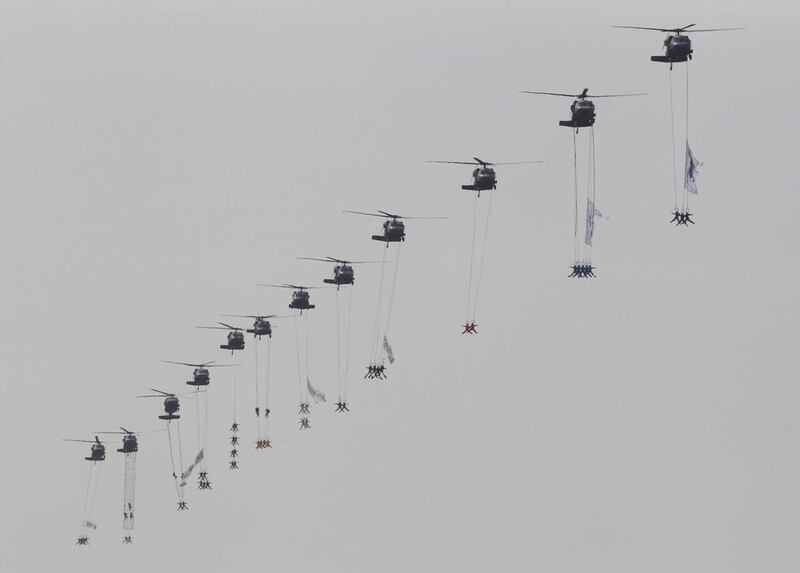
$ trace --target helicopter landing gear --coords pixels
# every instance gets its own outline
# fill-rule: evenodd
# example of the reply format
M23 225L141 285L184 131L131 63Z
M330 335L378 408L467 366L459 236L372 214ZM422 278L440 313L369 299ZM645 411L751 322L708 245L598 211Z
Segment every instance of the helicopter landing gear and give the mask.
M676 209L673 213L673 219L669 222L674 222L676 226L685 225L683 226L688 226L688 223L695 224L695 222L690 218L693 214L688 211L689 210L679 211Z
M571 266L572 272L567 276L570 278L597 278L593 271L595 267L590 264L577 263Z
M463 328L462 334L476 334L478 333L476 329L477 325L476 323L472 322L468 322L463 325L462 324Z
M339 413L345 412L349 412L348 404L345 402L340 400L336 405L336 412Z

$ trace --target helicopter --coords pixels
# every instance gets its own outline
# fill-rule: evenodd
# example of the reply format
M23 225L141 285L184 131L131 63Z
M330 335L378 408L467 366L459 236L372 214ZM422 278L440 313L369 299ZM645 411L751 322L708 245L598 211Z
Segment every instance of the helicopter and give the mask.
M298 257L298 259L325 262L330 262L335 263L333 278L322 279L324 283L329 284L336 285L337 290L344 285L354 285L355 279L352 264L361 264L374 263L377 261L348 261L331 257L322 258Z
M651 61L669 63L671 70L674 63L685 62L692 59L693 50L691 46L691 39L684 33L741 30L745 28L688 29L694 27L695 23L680 28L668 29L634 26L611 26L615 28L649 30L670 33L664 40L665 55L651 56Z
M136 434L122 427L120 427L121 432L98 432L102 434L114 434L116 435L123 434L122 443L122 448L115 450L120 453L125 453L125 454L138 452L138 443Z
M63 439L66 441L92 444L89 457L83 458L86 460L96 462L105 460L105 446L96 435L94 440Z
M513 165L541 163L541 161L534 161L495 163L485 161L473 156L474 162L450 161L427 161L427 163L467 165L474 165L478 166L472 171L473 184L466 184L461 186L462 190L478 191L477 192L479 198L481 191L493 190L497 188L497 183L496 174L493 167L499 165Z
M233 365L222 365L214 364L214 361L211 361L199 364L171 361L163 361L161 362L194 367L193 378L191 381L187 381L186 384L196 386L207 386L210 382L210 374L208 368L213 367L227 367Z
M272 337L272 325L268 319L275 318L281 318L276 315L222 315L227 317L246 318L250 318L254 319L253 328L245 330L246 332L254 335L254 338L258 338L260 340L262 336L267 336Z
M300 310L300 315L305 310L315 309L315 305L310 304L310 296L307 290L316 287L310 287L297 285L285 284L278 285L272 284L260 284L257 286L263 286L279 288L288 288L295 289L292 295L292 300L288 308Z
M571 120L560 120L558 125L575 128L576 132L582 127L590 127L594 125L596 118L595 108L594 103L586 98L613 97L621 97L640 96L647 95L643 93L625 94L612 94L598 95L588 94L588 88L584 88L582 92L576 95L560 93L531 91L520 91L520 93L569 97L576 98L571 105Z
M164 405L165 415L158 415L159 419L166 420L180 419L180 415L177 414L180 407L179 400L175 394L164 392L160 390L151 388L150 390L157 393L153 395L141 395L136 398L150 398L154 397L159 398L164 398Z
M219 346L222 349L231 350L231 354L237 350L243 350L245 346L244 334L241 328L232 326L221 322L217 322L222 326L208 326L200 327L198 328L230 330L227 336L227 343Z
M446 217L413 217L397 215L379 210L375 213L371 213L346 210L342 212L370 216L383 217L387 219L383 224L383 235L372 235L372 240L381 241L386 243L388 249L389 243L405 241L405 228L404 223L399 219L446 219Z

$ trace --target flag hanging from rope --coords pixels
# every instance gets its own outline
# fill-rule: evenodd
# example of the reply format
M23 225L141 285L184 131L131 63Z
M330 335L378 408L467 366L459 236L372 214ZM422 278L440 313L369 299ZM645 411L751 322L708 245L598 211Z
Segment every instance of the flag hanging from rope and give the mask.
M307 386L309 394L314 400L317 403L321 403L326 402L326 395L322 392L314 387L311 383L309 378L307 376Z
M696 182L696 177L698 173L698 169L702 164L694 157L687 140L686 147L685 172L684 187L687 192L694 195L698 194Z
M587 198L587 208L585 236L585 244L588 246L592 246L595 222L595 217L602 217L602 213L596 208L592 198Z

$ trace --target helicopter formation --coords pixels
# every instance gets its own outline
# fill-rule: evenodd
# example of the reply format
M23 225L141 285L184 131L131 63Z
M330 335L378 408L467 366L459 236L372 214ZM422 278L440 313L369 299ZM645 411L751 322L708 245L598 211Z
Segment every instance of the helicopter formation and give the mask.
M369 362L364 379L388 380L387 369L396 359L388 337L397 280L400 247L406 240L406 220L443 220L447 217L402 215L382 210L371 212L345 209L344 213L383 219L381 231L370 236L372 241L383 243L381 261L344 259L332 257L296 257L301 260L333 264L332 276L322 279L323 286L310 286L287 283L257 285L292 290L288 308L299 312L292 315L264 314L242 314L221 316L253 320L251 329L219 321L216 325L197 328L227 331L225 342L218 347L234 353L246 351L245 334L253 334L252 347L255 360L256 417L257 423L256 449L270 449L274 446L267 427L271 410L269 400L269 352L275 319L294 319L297 354L299 399L299 430L311 430L312 404L327 403L326 395L311 383L308 314L317 307L311 303L310 289L327 289L336 291L338 384L335 412L342 414L351 412L347 392L351 298L355 283L354 265L380 264L376 310ZM593 128L598 117L593 99L645 96L643 93L591 94L586 87L577 94L524 90L519 93L573 98L569 119L558 121L558 125L572 129L575 160L575 257L569 277L594 278L597 267L590 262L595 218L601 216L596 204ZM176 489L178 510L189 510L185 489L189 479L197 469L199 491L212 489L206 464L207 412L201 415L200 402L202 398L207 408L212 368L238 366L212 361L193 363L165 360L162 362L193 368L191 380L184 382L195 389L189 394L197 403L197 452L193 458L184 459L180 422L180 395L155 388L137 398L157 398L163 400L163 413L156 416L165 423L170 455L171 473ZM471 183L461 184L461 190L475 192L466 317L461 334L477 335L476 312L486 253L493 192L489 194L488 205L483 217L485 228L479 225L479 201L481 194L496 190L498 186L496 167L537 164L541 161L491 162L473 156L473 161L430 161L426 163L472 166ZM669 34L664 41L665 55L652 56L650 61L673 64L689 62L694 54L688 33L739 30L743 28L697 29L692 24L679 28L654 28L634 26L613 26L619 28L660 31ZM138 434L121 427L121 432L103 432L122 435L122 445L116 451L126 456L125 495L123 506L123 543L132 543L135 461L139 448ZM78 545L89 545L89 532L96 528L89 499L95 496L99 479L97 464L106 460L106 447L96 434L93 440L69 439L65 441L90 444L90 453L84 459L92 463ZM580 217L578 211L577 137L582 129L588 132L588 157L591 168L585 177L587 183L585 217ZM240 423L235 413L231 426L229 470L239 470ZM687 118L687 149L686 192L695 195L694 178L698 164L688 147L688 122ZM695 223L688 208L688 195L679 207L677 196L672 222L684 226ZM259 344L267 347L267 360L263 380L259 374ZM387 261L387 251L393 246L394 261ZM345 302L339 299L342 289L348 291ZM300 327L304 329L305 346L301 345ZM583 221L583 239L579 235L579 221ZM340 324L340 311L344 306L344 325Z

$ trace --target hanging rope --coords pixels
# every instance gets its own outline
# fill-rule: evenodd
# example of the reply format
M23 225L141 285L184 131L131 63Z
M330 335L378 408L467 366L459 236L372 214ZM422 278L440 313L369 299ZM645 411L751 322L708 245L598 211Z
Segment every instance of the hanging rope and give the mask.
M337 365L337 386L338 398L340 402L343 400L343 392L341 356L341 340L342 336L340 320L340 307L341 303L340 298L340 289L337 289L336 294L336 325Z
M306 368L305 372L307 381L310 377L310 341L309 343L310 336L309 319L309 315L307 312L305 315L305 356ZM305 390L305 397L304 402L309 403L309 392L307 384L303 386Z
M260 414L260 400L259 383L260 385L259 377L258 344L257 339L253 341L254 354L255 384L255 407L254 411L257 419L256 427L257 435L257 439L260 440L262 435L262 426Z
M266 346L267 353L265 371L265 387L264 420L264 437L269 441L269 426L270 398L270 379L271 357L271 338L267 337Z
M475 292L473 302L473 306L471 320L474 324L476 317L480 289L484 274L484 266L487 248L490 226L494 193L490 193L489 196L486 217L486 221L483 234L483 239L480 256L478 270Z
M667 74L670 109L670 122L672 142L672 162L673 184L675 211L677 211L679 206L678 197L678 184L677 169L676 146L675 123L674 103L672 81L672 70L670 69Z
M473 271L475 254L475 247L477 230L478 208L478 196L475 192L473 203L473 211L472 234L470 254L468 280L467 301L465 323L469 323L472 304ZM490 198L494 194L490 193Z
M347 399L347 393L349 374L350 351L351 331L352 303L352 295L353 287L351 286L348 290L347 301L345 342L345 360L343 385L342 398L346 403Z
M370 355L370 364L373 365L377 363L378 354L378 350L380 343L380 327L382 315L382 304L384 287L386 260L388 248L382 248L383 253L382 257L380 274L378 284L378 292L375 317L373 327Z
M578 261L579 252L578 231L578 182L577 159L577 134L576 130L572 130L573 138L573 162L574 184L574 260Z
M397 243L396 258L394 265L394 269L392 281L390 289L389 301L387 309L387 313L384 330L384 336L388 335L392 315L393 305L395 296L400 260L401 243Z
M299 317L295 317L295 332L296 348L297 368L298 382L299 396L300 402L304 402L304 398L302 378L301 365L300 350L299 331L298 321L299 323Z
M685 87L686 103L685 116L686 120L685 127L685 139L686 143L685 147L688 148L689 134L689 60L686 61ZM689 194L685 184L684 186L684 208L687 213L689 209Z

